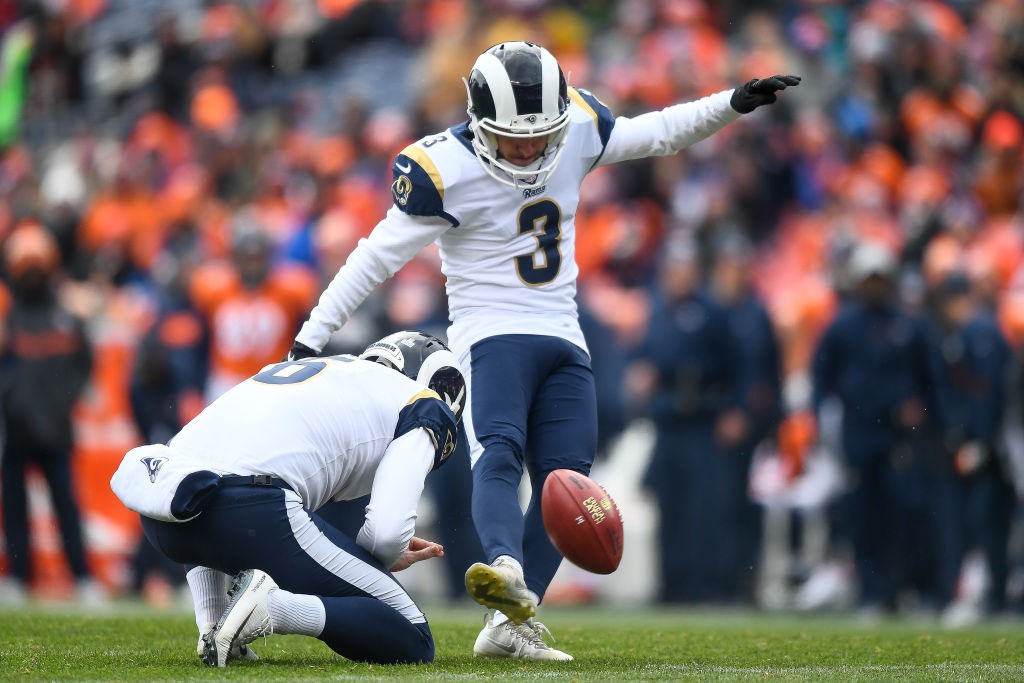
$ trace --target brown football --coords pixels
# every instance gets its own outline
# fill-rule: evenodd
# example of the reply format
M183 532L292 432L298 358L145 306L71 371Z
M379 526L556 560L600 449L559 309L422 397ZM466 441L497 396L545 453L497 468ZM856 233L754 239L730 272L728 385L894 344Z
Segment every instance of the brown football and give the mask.
M549 473L542 490L542 511L545 528L554 546L572 563L586 570L600 574L610 574L616 570L621 560L623 551L623 525L617 505L604 488L585 475L565 468Z

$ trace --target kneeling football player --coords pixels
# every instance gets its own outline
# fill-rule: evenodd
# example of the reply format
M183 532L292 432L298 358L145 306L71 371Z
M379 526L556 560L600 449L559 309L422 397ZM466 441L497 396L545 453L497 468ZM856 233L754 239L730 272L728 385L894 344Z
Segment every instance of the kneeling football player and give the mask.
M425 616L392 574L418 561L443 555L442 546L414 536L416 511L427 474L453 453L465 395L465 381L454 356L440 340L417 332L400 332L372 344L360 355L311 358L274 364L228 391L164 445L143 446L128 452L111 482L112 488L126 506L141 514L145 536L169 559L187 565L200 633L199 654L206 665L224 667L232 658L256 658L246 644L270 633L314 636L347 659L377 663L424 663L434 659L434 641ZM351 500L370 493L364 524L354 539L327 523L316 511L330 501Z

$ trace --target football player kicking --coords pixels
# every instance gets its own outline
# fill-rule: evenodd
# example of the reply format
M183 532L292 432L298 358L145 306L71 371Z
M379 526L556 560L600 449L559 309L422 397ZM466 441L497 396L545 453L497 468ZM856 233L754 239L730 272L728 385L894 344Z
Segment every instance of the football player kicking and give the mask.
M295 339L289 358L313 357L377 284L392 276L423 247L437 240L445 276L451 320L449 343L462 365L470 392L465 422L473 470L472 517L490 563L471 565L466 574L467 590L476 601L491 609L473 648L476 655L569 661L573 657L546 644L540 635L547 630L532 618L562 558L545 535L539 496L548 473L561 467L589 474L596 444L596 403L594 379L576 308L575 218L582 179L597 166L655 155L670 155L712 134L744 113L776 100L776 92L801 81L793 75L755 79L738 88L632 118L614 118L607 107L586 90L568 87L557 61L546 49L526 42L506 42L489 48L476 60L467 81L469 121L409 145L393 163L393 206L367 239L362 240L330 284ZM530 477L533 497L524 516L519 504L518 489L525 465Z
M275 363L222 395L165 445L143 446L128 452L110 484L125 506L141 514L144 534L167 558L193 567L188 573L200 633L199 654L206 665L224 667L231 658L256 658L246 644L269 633L316 636L336 652L352 660L377 663L430 663L435 647L426 618L392 573L425 559L444 555L440 545L414 537L416 510L428 472L442 464L454 450L466 387L455 357L439 339L415 332L399 332L371 345L359 356L339 356ZM353 499L370 493L365 521L354 540L324 521L315 511L330 501Z

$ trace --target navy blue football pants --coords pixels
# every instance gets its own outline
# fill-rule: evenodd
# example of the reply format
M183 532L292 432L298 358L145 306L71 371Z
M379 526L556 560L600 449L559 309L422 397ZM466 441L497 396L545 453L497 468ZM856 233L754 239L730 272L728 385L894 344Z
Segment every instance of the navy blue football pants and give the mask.
M522 563L528 588L542 598L562 559L544 531L540 495L547 475L555 469L568 469L589 475L597 444L596 391L589 358L584 351L567 340L546 335L497 335L474 344L471 349L470 408L472 412L472 432L477 444L470 444L473 457L472 511L474 523L489 562L504 554L514 557ZM524 466L530 475L531 498L524 516L518 494Z
M183 564L210 567L229 574L252 568L266 571L283 590L316 596L325 604L326 624L319 638L337 653L351 660L378 663L412 663L433 661L435 643L423 614L393 575L355 541L304 507L295 492L273 487L252 486L219 489L206 509L197 518L185 523L161 522L142 517L143 530L153 545L170 559Z

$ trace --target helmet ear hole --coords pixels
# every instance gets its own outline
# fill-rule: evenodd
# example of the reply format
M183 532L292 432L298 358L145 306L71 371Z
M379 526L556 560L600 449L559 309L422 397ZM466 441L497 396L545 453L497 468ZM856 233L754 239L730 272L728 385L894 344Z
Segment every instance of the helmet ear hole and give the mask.
M457 422L461 421L463 411L465 406L466 392L465 380L459 368L454 354L445 349L433 353L425 359L419 374L419 381L438 394L443 401L450 407L455 415Z

